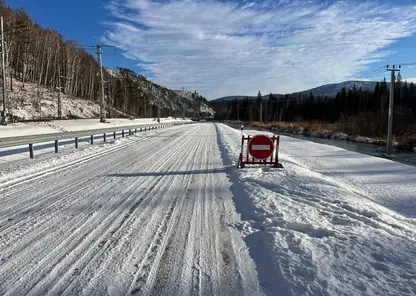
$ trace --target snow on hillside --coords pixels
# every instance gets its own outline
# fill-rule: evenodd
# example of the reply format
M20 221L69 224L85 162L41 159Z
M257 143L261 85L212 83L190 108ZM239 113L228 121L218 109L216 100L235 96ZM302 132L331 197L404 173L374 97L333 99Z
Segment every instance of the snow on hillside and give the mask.
M17 119L30 120L28 119L56 118L58 113L58 92L41 86L39 87L33 83L25 82L23 89L23 83L17 80L13 80L13 92L9 92L9 107L12 115ZM93 118L99 116L100 109L99 102L95 102L61 94L62 102L62 116L65 118ZM119 111L112 109L113 115L122 116L126 117L128 116Z
M215 113L214 109L212 108L202 100L196 99L193 96L191 91L183 90L185 91L179 90L175 90L174 92L181 98L184 105L189 104L195 108L199 109L199 112L204 113L206 113L213 116Z
M58 112L58 91L49 89L41 86L39 88L35 83L25 82L24 87L22 82L17 80L13 80L13 93L8 87L10 113L17 120L26 120L52 118L57 118ZM183 102L179 100L179 96L174 92L145 79L141 76L138 80L142 92L147 95L150 102L155 104L162 108L168 108L172 110L182 110L184 109L189 111L198 107L190 102ZM70 96L62 93L61 95L62 103L62 114L63 118L99 118L100 104L97 97L97 101L92 101ZM204 112L214 115L214 110L205 103L201 102L199 107L200 112ZM111 108L111 117L129 117L129 115L113 108ZM116 76L117 72L112 72L112 75Z
M167 88L163 86L157 84L149 80L145 77L141 75L130 77L136 84L139 90L140 95L138 96L145 97L149 100L151 104L155 104L161 109L165 108L182 113L184 111L191 111L199 109L201 113L202 112L206 112L214 116L215 111L204 102L202 101L197 101L201 104L198 106L193 103L197 102L191 98L191 100L184 100L184 96L180 97L180 91L175 91ZM120 72L109 70L107 70L110 75L121 78L123 76Z

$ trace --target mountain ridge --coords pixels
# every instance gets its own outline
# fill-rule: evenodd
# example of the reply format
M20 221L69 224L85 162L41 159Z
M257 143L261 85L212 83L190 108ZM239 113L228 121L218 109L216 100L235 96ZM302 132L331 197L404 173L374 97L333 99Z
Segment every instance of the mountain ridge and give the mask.
M298 92L288 93L289 94L309 94L311 93L315 96L335 96L344 86L347 90L352 88L355 86L358 90L360 87L364 90L368 90L373 91L376 85L377 81L348 80L338 83L334 83L326 84L313 88ZM251 99L258 97L256 96L233 95L231 96L227 96L219 98L210 101L208 102L213 103L231 101L236 99L241 100L247 97ZM261 95L263 99L268 99L269 95L270 94ZM274 94L272 95L283 96L286 94ZM386 83L389 85L389 82Z

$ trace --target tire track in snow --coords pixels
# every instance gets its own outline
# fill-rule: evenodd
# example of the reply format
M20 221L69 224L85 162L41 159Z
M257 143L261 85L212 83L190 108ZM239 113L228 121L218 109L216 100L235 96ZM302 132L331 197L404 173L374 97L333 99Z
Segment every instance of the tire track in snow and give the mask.
M80 184L73 181L79 181L79 177L75 174L68 174L75 169L78 169L80 164L87 168L90 167L91 172L99 171L100 170L108 165L105 161L103 163L103 158L107 156L118 156L114 153L128 149L146 141L152 141L155 137L155 135L143 139L141 137L137 140L133 139L130 141L114 148L111 147L102 151L70 162L63 165L48 169L44 171L35 173L36 177L40 177L37 183L35 183L37 187L42 188L42 191L36 193L32 199L36 200L43 195L56 191L54 187L49 186L50 180L45 177L45 171L54 173L54 174L62 172L66 174L65 184L75 183L73 187L75 187ZM12 180L12 185L7 185L0 184L0 193L3 193L1 201L3 205L7 205L8 198L14 203L16 203L16 198L24 196L24 194L27 189L22 185L29 181L34 181L31 176L25 176L21 182L16 183ZM181 132L177 131L173 136L179 136ZM118 161L124 158L120 153ZM167 130L170 131L174 131L178 128ZM0 212L6 209L3 206ZM100 169L96 167L100 165ZM16 192L12 190L16 188ZM7 209L5 212L9 212Z
M162 263L158 271L158 276L154 285L158 289L150 291L154 294L162 293L166 295L187 295L180 291L177 291L177 287L172 286L172 281L170 281L170 269L173 268L176 270L175 274L179 275L183 267L189 267L190 264L184 255L186 246L189 243L193 244L195 238L193 231L196 223L192 223L192 221L197 222L198 220L193 219L189 222L190 213L192 213L192 218L195 218L193 210L196 203L196 201L192 202L189 201L192 197L193 188L195 187L194 180L196 175L190 175L188 178L188 185L183 195L181 207L182 209L180 213L174 222L176 231L167 243L167 252L163 254ZM194 142L193 154L191 159L195 159L195 162L200 162L202 150L206 147L202 137L198 142ZM198 166L194 163L191 163L191 170L188 166L186 170L191 172ZM189 186L190 183L193 186Z
M21 188L22 185L30 181L38 180L47 183L47 181L44 177L61 171L70 169L77 165L86 163L104 156L113 154L119 151L133 146L141 142L147 141L150 136L144 138L140 137L139 139L129 138L130 141L122 144L115 147L106 147L101 151L98 152L94 151L90 154L87 155L57 166L50 168L45 169L41 171L15 178L11 180L0 183L0 188L1 192L8 190L9 192L13 189L22 191ZM107 145L112 145L112 142L101 143Z
M85 217L89 219L87 221L83 221L83 223L81 226L81 227L85 225L91 221L95 221L93 220L97 218L93 215L95 213L90 213ZM164 160L164 158L160 157L158 157L159 161L154 167L151 167L151 169L154 168L154 169L158 167L157 166L162 164ZM65 246L68 240L69 242L72 237L69 237L71 238L66 240L61 244L64 246ZM150 155L154 150L150 147L149 151ZM76 230L72 229L71 229L70 233L76 233ZM175 151L172 151L170 154L171 155L175 155ZM48 229L44 232L45 236L47 234L49 229ZM119 189L118 187L114 187L114 190L118 190ZM29 254L26 256L30 256L33 254ZM167 155L163 155L166 156L164 157L169 156L169 154ZM23 262L22 263L22 265L25 265ZM134 184L137 185L139 184ZM101 190L104 191L106 190ZM29 244L31 243L30 241ZM103 196L105 196L104 194ZM162 152L161 153L162 155Z
M217 145L215 126L210 124L209 133L200 145L206 147L201 153L197 170L208 172L204 174L194 174L192 183L185 198L184 208L176 226L176 231L169 242L161 264L157 273L157 277L150 295L262 295L257 286L253 289L249 280L245 289L242 276L239 271L245 269L244 263L248 264L248 252L237 254L243 247L230 238L231 234L227 222L234 210L230 211L231 206L226 209L225 204L231 201L231 196ZM229 200L223 199L222 195L227 196ZM247 262L241 263L240 259ZM219 164L222 168L218 169Z
M35 186L41 189L33 195L30 200L25 200L27 188L25 187L21 188L18 192L7 192L5 197L9 197L10 203L8 208L5 200L1 211L6 215L1 222L0 220L0 231L3 231L4 224L12 224L9 222L13 222L16 216L22 217L21 216L28 213L33 213L33 207L36 205L45 210L44 204L53 205L48 202L59 195L71 193L74 189L79 188L77 192L81 191L84 184L91 184L91 179L93 179L96 173L101 171L109 165L101 158L107 156L107 152L105 155L100 154L95 161L96 157L92 158L94 163L83 164L87 171L83 172L84 176L89 176L80 182L78 174L70 174L73 170L65 170L65 176L54 177L53 179L66 185L60 190L56 190L57 185L53 186L48 186L51 181L49 178L44 178L38 183L34 183L31 187ZM128 159L124 159L124 157L121 153L114 161L118 167L124 167L129 161ZM27 206L17 208L15 212L9 210L17 203L24 204ZM125 150L143 141L136 141L133 144L124 146L117 150ZM64 183L58 179L65 179ZM60 169L54 173L58 173L61 169ZM91 158L86 159L91 161Z
M185 174L180 177L181 180L179 188L181 188L183 193L174 200L173 200L169 211L165 217L160 229L162 229L158 233L147 252L145 258L141 263L127 294L133 295L139 293L142 295L149 295L152 291L154 282L156 281L156 273L159 269L159 265L167 245L169 242L173 227L177 219L184 221L176 216L182 217L178 212L187 213L186 206L183 205L187 190L193 179L190 175L187 179ZM188 148L193 152L186 158L192 163L184 170L192 172L195 168L204 145L201 144L201 136ZM184 229L178 227L175 229ZM180 204L176 207L174 206Z
M172 182L164 182L166 177L162 175L155 180L153 180L151 184L145 184L145 188L150 188L141 193L139 197L141 201L149 198L149 196L156 196L155 192L163 191L167 194L171 191L175 191L179 186L172 185ZM96 262L90 263L99 256L96 255L103 255L111 252L111 243L107 243L107 248L100 247L102 251L96 252L93 258L87 263L94 266L89 266L89 271L91 272L81 273L86 267L85 265L83 269L79 269L78 275L82 278L82 281L88 282L94 275L98 269L102 268L100 260ZM123 229L122 226L128 227L129 222L143 218L144 213L146 213L147 207L140 209L141 211L137 217L133 215L139 211L139 204L136 205L138 206L130 208L128 218L125 214L123 218L123 225L118 226L116 231L112 232L112 236L116 241L120 240L116 236L119 235L123 232L128 232L130 229ZM151 171L156 171L169 159L187 146L191 140L190 138L188 141L184 141L173 150L169 154L159 158L155 163L151 169ZM181 163L186 156L185 154L180 158L178 158L176 163L172 163L170 166L163 168L168 172L174 170L174 167L177 167L177 163ZM74 292L68 283L67 287L64 291L58 290L60 295L67 294L71 295ZM75 283L75 278L73 278L70 283L70 284ZM153 220L143 221L141 223L148 223ZM117 257L112 257L111 260L117 259ZM162 208L159 212L163 212ZM165 215L169 215L169 212Z
M39 225L39 220L43 223L47 223L48 219L42 219L42 217L48 217L52 219L53 213L58 213L62 209L78 202L83 197L80 194L76 199L72 198L85 189L83 185L87 184L91 191L96 191L100 186L102 179L95 177L100 173L105 172L104 168L108 167L108 163L102 160L96 167L95 162L88 168L81 173L87 177L80 182L73 182L80 179L79 175L75 173L71 174L75 177L66 180L66 185L57 185L62 190L56 190L56 186L51 189L47 188L46 194L42 190L32 198L35 202L24 207L17 207L16 213L14 213L6 220L10 226L0 228L0 246L6 247L4 240L9 241L9 237L16 239L22 236ZM117 168L123 168L132 161L120 154L112 161L117 167L107 168L107 171ZM148 148L149 156L153 153L152 149ZM33 187L40 186L43 188L42 183L39 185L33 183ZM21 225L29 226L23 231ZM54 192L54 194L47 196L48 191ZM14 233L7 233L11 228ZM62 178L62 176L56 176L54 179ZM60 199L61 195L66 197ZM70 199L70 203L65 202ZM81 187L75 191L72 190ZM34 209L35 205L39 207ZM26 213L30 216L25 216ZM92 182L90 181L96 179Z
M116 295L129 294L136 289L138 295L170 295L167 289L159 289L158 285L165 276L177 271L180 278L189 280L181 283L181 290L196 295L260 295L256 274L247 252L241 239L230 238L229 217L235 215L234 208L228 204L231 200L231 196L216 142L214 124L200 124L180 129L185 132L176 138L160 138L123 150L126 158L125 167L113 161L117 159L123 161L119 156L111 155L104 160L109 167L88 171L95 161L78 169L74 168L56 173L55 179L48 176L52 181L60 179L67 173L79 173L78 179L62 181L53 185L67 185L94 176L85 185L86 195L75 194L70 197L71 191L53 198L50 202L58 202L57 206L48 210L54 217L38 216L38 224L16 244L11 244L5 251L12 256L0 266L0 294L45 295L49 294L72 295ZM37 179L33 185L43 186L45 180ZM187 253L179 249L181 245L186 246ZM252 278L243 278L241 274L250 275ZM41 211L35 211L33 215L40 215ZM35 201L34 195L26 197ZM50 190L49 195L56 193Z

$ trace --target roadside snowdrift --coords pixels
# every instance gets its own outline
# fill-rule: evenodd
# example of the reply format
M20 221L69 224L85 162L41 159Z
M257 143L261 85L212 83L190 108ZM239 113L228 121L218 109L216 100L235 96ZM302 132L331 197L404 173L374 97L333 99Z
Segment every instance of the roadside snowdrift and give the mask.
M235 205L242 218L241 225L233 225L242 232L257 266L260 284L267 295L410 295L416 294L416 250L414 246L416 242L416 168L330 146L300 140L287 137L281 137L280 157L284 170L250 167L240 170L231 167L228 176L232 184ZM217 125L219 146L223 148L223 159L226 164L235 166L240 148L240 132L224 125Z
M107 120L107 123L102 123L97 119L60 120L56 120L45 122L12 123L5 126L0 126L0 138L7 137L44 134L47 133L66 132L87 130L92 129L98 129L115 127L151 124L157 123L156 119L149 118L135 119L112 118ZM191 122L190 120L184 119L175 119L171 117L166 118L161 118L159 123L178 123Z

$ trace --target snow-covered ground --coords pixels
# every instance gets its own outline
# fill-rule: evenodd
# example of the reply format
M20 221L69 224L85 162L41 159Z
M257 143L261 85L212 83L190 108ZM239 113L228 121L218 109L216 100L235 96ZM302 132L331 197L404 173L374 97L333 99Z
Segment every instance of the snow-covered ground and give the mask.
M44 295L48 293L63 295L274 295L416 295L416 290L416 168L326 145L285 137L281 138L280 157L284 169L249 167L239 170L235 168L240 148L240 132L222 124L201 123L138 134L129 138L93 148L42 157L38 159L0 165L0 295Z
M66 120L57 120L45 122L15 123L11 123L6 126L0 125L0 138L8 137L43 134L47 133L66 132L108 128L115 127L155 124L157 123L156 119L150 118L136 119L116 118L107 119L107 123L100 123L98 119L88 119ZM159 123L178 123L191 122L190 120L186 119L167 117L169 118L161 118Z
M232 188L237 211L241 213L242 222L235 226L247 235L245 240L257 265L260 283L268 295L414 295L416 291L416 250L414 246L416 239L416 168L330 146L282 136L280 148L280 159L284 166L283 170L247 167L239 171L231 170L229 176L233 184ZM236 165L237 157L240 150L240 132L227 126L218 125L219 143L223 150L224 163Z
M123 144L112 147L111 154L105 149L97 154L89 155L90 159L74 160L63 167L53 165L45 175L39 175L41 168L16 182L0 183L0 295L131 295L261 295L253 260L249 257L247 249L237 230L228 226L236 223L237 215L232 204L232 195L217 143L215 126L211 124L178 126L155 132L153 136L145 139L132 137Z

